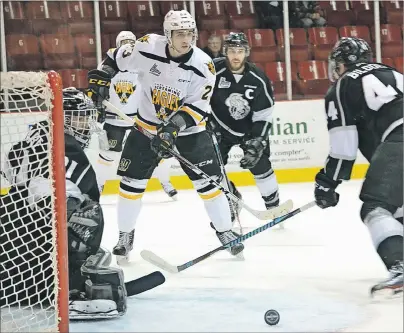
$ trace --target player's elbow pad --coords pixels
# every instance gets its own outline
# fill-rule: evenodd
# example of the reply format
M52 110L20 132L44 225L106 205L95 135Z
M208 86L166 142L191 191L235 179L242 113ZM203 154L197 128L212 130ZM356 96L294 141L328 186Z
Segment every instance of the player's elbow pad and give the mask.
M109 74L111 78L115 76L119 71L119 69L115 61L112 59L108 57L107 57L102 64L102 65L101 69Z
M252 137L268 137L270 129L271 129L272 125L270 122L264 121L256 121L258 122L254 122L252 128Z

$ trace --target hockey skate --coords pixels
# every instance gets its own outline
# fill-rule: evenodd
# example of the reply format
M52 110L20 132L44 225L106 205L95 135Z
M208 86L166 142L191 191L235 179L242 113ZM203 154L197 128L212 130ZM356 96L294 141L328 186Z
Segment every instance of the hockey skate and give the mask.
M222 244L224 245L238 238L240 235L233 231L229 230L228 231L220 232L216 231L216 235ZM233 256L235 256L240 259L244 259L244 257L242 252L244 249L244 245L241 243L239 243L227 249Z
M123 265L128 264L129 260L129 254L132 249L133 249L134 235L134 231L133 229L130 233L124 232L119 231L119 239L117 244L113 249L113 255L115 255L117 260L117 264L119 265Z
M403 263L404 262L400 261L393 266L389 269L390 274L389 278L379 283L372 287L370 292L372 296L373 296L375 292L383 290L391 290L393 291L393 295L398 293L403 292Z
M176 201L178 200L177 195L178 193L176 189L172 186L171 182L169 182L167 183L162 185L164 191L172 200Z

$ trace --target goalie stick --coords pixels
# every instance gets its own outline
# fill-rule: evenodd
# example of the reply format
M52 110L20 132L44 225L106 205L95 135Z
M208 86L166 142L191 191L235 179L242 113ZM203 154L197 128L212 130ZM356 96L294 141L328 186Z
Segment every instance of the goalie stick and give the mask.
M143 259L160 268L168 272L173 273L178 273L208 258L219 251L224 250L233 246L264 231L294 216L316 205L314 201L307 204L284 215L276 218L270 222L247 233L228 243L206 253L200 256L181 265L177 266L172 265L151 251L147 250L143 250L140 254Z
M159 271L156 271L149 274L134 280L127 282L125 282L125 286L127 291L127 295L128 297L136 295L144 292L154 288L164 283L165 282L165 278L163 274Z
M221 184L213 179L198 167L186 159L178 153L172 149L167 147L166 150L179 161L201 177L208 181L210 184L215 186L225 193L225 195L234 201L238 202L240 205L257 218L261 220L268 220L273 219L280 215L285 213L285 211L289 212L293 208L293 204L292 200L288 200L279 206L269 210L262 211L256 210L252 208L246 204L235 195L222 186ZM131 118L124 113L118 108L105 99L102 103L103 105L129 123L136 125L136 124L135 120ZM154 136L149 132L143 129L139 129L137 126L134 126L133 128L143 134L151 140Z

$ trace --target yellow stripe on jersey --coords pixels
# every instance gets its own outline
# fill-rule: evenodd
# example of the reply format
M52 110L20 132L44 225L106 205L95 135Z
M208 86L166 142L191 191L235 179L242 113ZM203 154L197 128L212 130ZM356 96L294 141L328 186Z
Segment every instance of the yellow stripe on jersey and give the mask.
M179 110L181 110L187 113L195 119L196 119L199 124L203 119L203 117L201 115L194 111L189 108L190 107L185 106L181 106Z
M143 194L144 193L138 194L130 194L124 193L120 191L118 192L119 196L120 196L127 199L133 200L137 200L142 198Z
M223 192L220 190L215 190L217 191L207 194L203 194L199 193L199 196L204 200L208 200L216 197L220 195Z
M141 127L150 131L155 131L157 130L156 126L150 125L144 122L138 118L136 118L136 120L135 120L137 125Z

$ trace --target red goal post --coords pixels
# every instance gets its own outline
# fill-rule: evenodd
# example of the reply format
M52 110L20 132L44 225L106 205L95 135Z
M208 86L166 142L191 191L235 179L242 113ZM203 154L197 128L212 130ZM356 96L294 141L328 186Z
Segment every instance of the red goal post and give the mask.
M66 202L64 139L64 121L62 83L60 76L54 71L48 72L1 72L0 84L1 150L1 189L2 195L0 247L1 283L1 332L24 331L49 331L68 332L69 327L68 304L69 287L68 270ZM12 147L25 138L32 125L47 118L49 122L49 132L43 146L47 154L36 154L35 158L40 160L41 167L33 170L37 164L31 162L30 156L20 160L19 172L25 181L15 175L14 170L10 173L10 164L5 163L8 159L8 153ZM48 201L50 206L45 207L35 203L33 192L23 190L24 186L33 180L28 177L37 178L38 172L46 169L48 173L39 175L47 182L49 189Z

